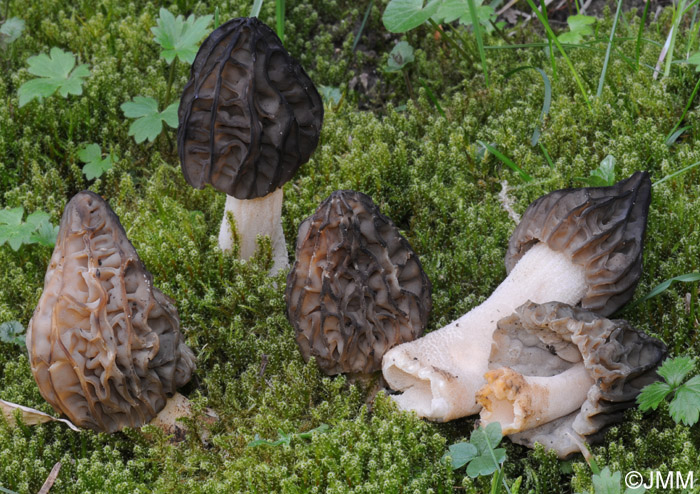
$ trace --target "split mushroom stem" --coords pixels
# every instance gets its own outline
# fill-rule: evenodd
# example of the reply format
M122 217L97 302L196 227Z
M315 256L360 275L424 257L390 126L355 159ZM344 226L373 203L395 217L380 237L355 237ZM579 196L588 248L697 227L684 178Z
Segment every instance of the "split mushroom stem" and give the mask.
M487 383L477 394L477 401L484 407L481 412L481 422L485 425L492 422L497 422L501 424L503 434L511 434L531 429L566 415L581 408L594 381L582 362L578 363L562 373L551 377L525 376L509 368L503 368L487 372L485 376Z
M510 314L529 299L540 303L555 300L570 304L579 303L587 289L583 267L572 262L569 255L551 250L546 244L540 243L531 248L519 261L509 275L485 302L443 328L415 341L398 346L386 353L383 362L383 371L385 379L392 388L404 393L392 396L401 408L415 410L420 416L439 421L446 421L479 412L480 407L475 400L476 393L485 383L484 375L488 369L493 334L498 320Z
M288 268L288 255L281 220L283 193L283 188L279 187L269 194L259 198L243 200L227 195L224 215L219 234L219 247L224 251L232 249L234 240L228 216L230 211L235 222L237 236L240 248L240 257L245 260L253 256L256 250L258 236L269 236L271 242L273 261L272 274Z

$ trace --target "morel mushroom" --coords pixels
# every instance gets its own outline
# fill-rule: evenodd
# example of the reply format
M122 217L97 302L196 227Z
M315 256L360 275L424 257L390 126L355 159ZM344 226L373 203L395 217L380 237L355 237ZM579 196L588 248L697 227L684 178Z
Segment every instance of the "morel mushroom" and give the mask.
M393 396L400 408L414 410L421 416L440 421L450 420L479 412L480 406L476 401L476 392L485 382L493 332L499 319L508 315L528 300L540 303L556 301L584 307L606 316L628 301L641 272L642 247L651 190L651 184L647 172L638 172L629 178L609 187L558 190L540 198L529 206L511 238L506 259L508 276L485 302L443 328L413 342L396 347L385 355L383 363L384 377L390 387L404 393Z
M172 301L153 285L152 278L137 255L117 217L105 201L92 192L85 191L78 194L69 202L64 211L55 248L46 274L44 290L28 327L26 340L33 374L43 397L59 412L64 414L78 426L99 431L114 432L126 427L138 427L152 420L164 406L169 395L189 381L195 366L193 353L185 344L179 329L179 317Z
M639 331L623 320L609 320L592 312L556 302L539 305L528 301L513 314L500 320L494 338L489 364L490 371L486 373L487 384L477 393L477 400L482 405L481 418L482 423L500 422L504 434L510 434L513 441L533 448L536 441L555 451L561 459L579 450L577 438L593 441L602 439L604 428L621 420L625 409L635 406L635 400L642 388L658 379L656 369L666 354L666 347L662 342Z
M255 253L257 235L270 236L272 246L275 272L288 266L287 251L281 222L282 188L302 164L308 161L318 142L323 118L323 104L315 86L299 64L291 58L274 32L256 18L236 18L220 26L202 44L192 66L190 78L184 89L179 108L178 145L182 171L189 184L200 189L209 184L228 195L219 236L219 245L223 251L232 248L233 238L226 213L232 212L240 242L240 255L245 260Z
M322 370L330 375L341 373L368 374L380 369L383 354L395 345L415 339L424 332L431 306L431 286L417 256L392 221L381 213L369 196L348 190L335 192L322 203L314 214L300 225L296 248L296 260L287 278L286 298L289 319L296 331L296 339L306 362L313 355Z

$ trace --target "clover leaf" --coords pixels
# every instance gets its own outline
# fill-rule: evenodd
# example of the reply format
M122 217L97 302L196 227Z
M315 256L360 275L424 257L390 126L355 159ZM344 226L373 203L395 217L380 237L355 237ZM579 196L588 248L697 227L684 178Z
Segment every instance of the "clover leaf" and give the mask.
M428 0L426 5L423 7L423 0L391 0L385 10L382 18L384 25L388 31L395 33L402 33L418 27L425 22L436 13L442 0Z
M29 73L39 77L23 83L18 91L20 108L32 100L52 96L57 90L61 96L66 97L70 94L81 95L82 91L83 79L90 74L88 67L85 63L76 67L76 59L73 53L64 51L54 46L51 50L49 55L42 54L28 58Z
M575 180L583 182L592 187L610 186L616 182L615 177L615 169L616 161L615 157L611 155L607 155L600 163L599 167L589 173L589 177L575 177Z
M82 170L87 179L91 180L100 176L111 168L119 159L111 152L103 160L100 145L94 144L86 145L78 151L77 155L81 162L85 163Z
M25 329L19 321L11 321L0 324L0 342L14 344L21 346L26 346L24 333Z
M467 474L473 478L493 474L506 459L506 451L502 448L496 448L503 438L500 424L496 422L473 431L470 437L470 441L453 444L442 458L451 457L452 469L457 469L467 464Z
M19 38L25 27L25 22L21 19L14 17L6 20L0 27L0 46L3 47L12 43Z
M191 65L194 60L198 49L198 44L207 33L209 25L212 19L211 15L204 16L197 18L192 14L185 20L182 15L175 16L165 8L161 8L157 22L157 26L151 28L155 40L162 48L160 56L170 65L176 56L181 61Z
M130 102L126 102L121 105L121 108L127 118L137 118L130 126L128 135L133 136L138 144L145 140L154 141L162 131L163 123L164 122L171 127L177 128L178 124L177 110L178 102L173 103L161 112L158 109L158 102L152 98L143 97L137 96Z
M686 356L666 359L657 372L667 382L655 382L645 387L637 397L637 403L642 411L657 408L668 396L673 395L669 405L669 411L671 416L676 423L683 423L689 426L696 424L700 419L700 376L696 376L683 383L688 374L692 371L695 365L695 360Z
M569 26L569 32L563 33L558 36L559 41L563 43L576 44L580 44L583 40L584 36L587 36L593 34L593 29L591 25L595 23L596 19L595 17L583 15L575 15L568 17L567 22Z
M21 222L25 210L21 207L16 208L0 210L0 246L7 242L14 251L17 251L21 245L37 243L48 246L54 245L57 235L58 227L53 227L49 221L50 217L48 214L42 211L37 211L31 214L27 217L25 222Z
M455 20L459 19L460 24L467 25L471 25L472 23L468 0L443 0L433 18L436 22L443 23L450 23ZM480 23L485 25L489 30L493 28L488 21L496 15L493 7L486 5L482 5L483 0L474 0L477 12L477 17Z
M414 61L414 49L407 41L401 41L395 45L391 52L387 61L387 65L385 69L386 72L397 72L402 70L405 66Z

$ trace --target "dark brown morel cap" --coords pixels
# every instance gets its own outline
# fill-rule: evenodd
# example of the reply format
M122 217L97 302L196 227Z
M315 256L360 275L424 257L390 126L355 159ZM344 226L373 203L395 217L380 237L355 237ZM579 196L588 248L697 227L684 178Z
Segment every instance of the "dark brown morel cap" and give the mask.
M551 250L568 253L574 263L584 266L588 289L581 303L582 307L605 316L610 315L630 300L642 271L642 258L643 244L651 195L651 182L647 172L638 172L612 186L557 190L538 199L529 206L511 237L505 261L508 274L528 249L538 242L545 242Z
M296 340L306 361L313 356L321 369L330 375L341 373L369 373L380 370L383 354L395 345L415 339L423 333L431 307L431 285L416 254L391 220L381 213L370 197L355 191L336 191L321 204L315 213L300 225L296 247L296 261L287 278L286 298L289 319L296 331Z
M184 89L179 108L178 147L182 169L187 182L198 189L207 184L238 199L251 199L265 196L286 183L303 163L307 162L318 143L323 119L323 103L314 85L303 69L288 53L275 33L256 18L236 18L220 26L202 43L191 69L190 78Z
M514 314L498 321L488 368L508 367L525 376L554 376L563 372L578 362L582 362L594 383L580 409L568 415L530 430L511 435L512 441L531 447L537 442L556 451L561 458L580 450L573 437L577 436L590 442L603 440L605 428L622 420L625 410L636 405L635 399L644 387L659 379L655 371L668 351L662 342L639 331L623 320L609 320L592 312L557 302L538 304L528 302L516 309Z
M56 244L45 278L44 290L29 325L26 338L32 371L42 396L59 412L64 414L78 426L99 431L114 432L126 427L138 427L149 422L165 405L167 396L188 382L195 367L193 352L185 345L179 329L179 318L172 301L153 285L152 278L137 255L117 217L106 202L94 193L85 191L78 194L69 202L64 211Z

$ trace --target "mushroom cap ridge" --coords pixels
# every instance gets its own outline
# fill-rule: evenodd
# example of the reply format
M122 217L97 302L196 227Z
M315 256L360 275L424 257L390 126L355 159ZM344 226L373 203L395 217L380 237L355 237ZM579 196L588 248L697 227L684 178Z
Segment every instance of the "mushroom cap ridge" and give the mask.
M78 426L99 431L114 432L126 427L138 427L148 422L164 407L167 397L189 381L195 366L193 353L184 343L175 306L169 298L153 286L151 274L146 270L115 214L104 200L92 192L84 191L73 197L64 210L56 244L45 278L44 290L28 327L26 338L32 372L42 395L57 411L63 413Z
M384 353L392 347L419 337L424 332L431 306L431 284L411 246L390 219L383 215L369 197L362 193L346 190L333 192L300 226L296 246L296 260L287 278L286 296L288 317L296 332L296 338L305 361L313 356L322 370L330 375L341 373L370 373L380 369Z
M582 363L594 381L581 408L565 416L532 429L508 436L515 442L532 448L537 441L547 448L556 450L561 458L578 451L578 447L568 434L577 435L592 443L603 440L605 430L611 425L622 420L625 410L636 405L635 399L644 387L659 379L656 370L667 354L667 349L663 342L636 329L624 320L610 320L589 311L557 302L538 304L526 302L511 315L499 320L490 357L489 369L507 367L525 376L553 376L561 373L577 363ZM568 399L564 395L558 399Z
M178 147L183 174L190 185L201 189L208 183L218 190L238 199L251 199L265 196L285 184L310 157L317 145L323 120L323 103L313 83L300 65L290 56L273 30L255 18L235 18L220 26L203 42L192 65L190 78L184 89L179 108Z
M642 271L642 255L647 216L651 198L651 181L647 172L636 172L632 176L609 187L595 187L557 190L537 199L528 207L510 239L505 261L508 274L528 249L538 242L545 242L553 251L562 251L570 255L574 263L584 266L588 289L581 303L582 307L604 316L610 315L630 300Z

